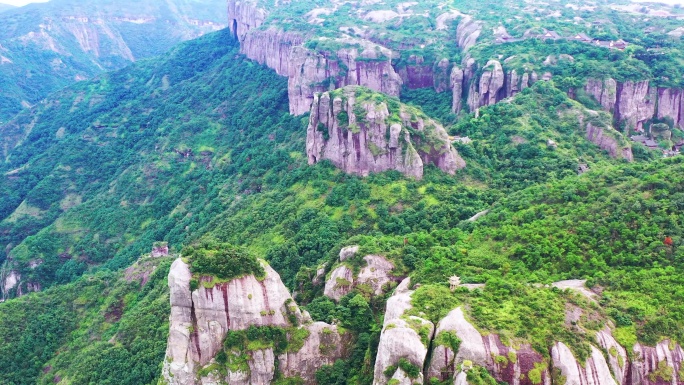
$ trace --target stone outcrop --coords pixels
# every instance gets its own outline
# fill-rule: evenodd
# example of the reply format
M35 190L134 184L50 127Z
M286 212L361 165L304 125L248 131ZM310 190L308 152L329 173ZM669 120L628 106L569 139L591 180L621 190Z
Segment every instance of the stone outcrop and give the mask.
M432 163L445 172L451 174L464 167L465 163L452 146L444 129L441 125L418 111L386 97L358 87L347 87L333 92L327 92L314 97L307 133L307 154L310 165L327 159L345 172L364 176L373 173L391 170L396 170L418 179L422 178L424 165Z
M353 288L354 282L353 271L345 265L341 265L332 271L330 278L326 282L324 290L324 295L337 301L350 292Z
M647 121L654 118L663 119L671 119L675 127L684 128L684 91L680 89L660 88L651 85L646 81L617 83L614 79L609 78L604 80L594 79L588 79L584 88L585 92L596 100L604 110L612 113L616 124L623 125L628 129L643 131L643 124Z
M249 58L272 68L280 75L288 77L288 92L291 114L299 115L309 111L314 93L351 85L359 85L394 96L398 96L402 85L401 77L395 72L391 64L392 52L386 48L366 40L353 38L321 39L314 41L315 45L325 46L325 49L309 49L301 45L307 40L301 33L283 31L274 27L259 30L267 16L267 11L258 7L255 2L248 1L228 0L228 8L229 26L235 37L240 41L241 52Z
M587 80L587 83L584 88L586 93L594 98L603 108L603 109L612 113L614 111L617 95L617 83L611 78L603 80L591 79Z
M618 344L608 327L596 334L596 339L599 345L604 351L608 352L608 363L615 378L618 384L625 384L628 376L629 363L627 354L625 348Z
M474 111L479 107L491 105L502 99L500 92L503 88L505 84L505 78L503 69L499 61L494 60L490 60L486 65L478 81L471 81L468 96L468 104L470 111Z
M558 369L561 375L565 380L565 385L618 385L612 375L609 367L602 352L592 345L590 354L583 366L576 360L568 347L561 342L557 342L551 349L551 355L554 368Z
M392 378L404 384L424 383L422 371L417 378L409 378L407 373L398 366L401 359L405 360L412 365L422 370L428 351L428 343L433 338L434 326L431 322L416 316L410 316L405 314L411 307L411 297L413 291L403 289L409 285L400 285L392 296L387 302L386 311L375 363L373 385L386 385ZM429 341L424 340L418 332L421 328L425 328L425 332ZM391 368L395 368L393 373L385 373Z
M315 384L315 372L324 365L332 365L336 360L345 355L345 346L349 344L350 334L342 335L338 330L337 326L327 324L323 322L316 322L306 326L310 334L301 349L294 353L287 352L279 356L279 369L283 376L288 377L294 377L299 376L306 380L306 384Z
M631 376L626 379L629 385L644 384L642 385L680 384L684 380L681 376L684 358L684 351L680 345L669 340L663 340L654 347L650 347L640 344L636 344L633 349L635 358L630 367Z
M627 128L635 129L638 131L643 131L643 123L655 115L655 109L657 93L655 89L650 87L648 81L633 82L629 81L617 84L617 96L614 111L615 120L619 124L624 122Z
M586 125L586 138L603 150L607 151L610 156L614 158L622 158L632 162L633 156L631 149L631 147L626 144L621 144L617 137L620 133L616 132L611 128L604 128L593 125L590 121Z
M463 98L464 88L465 72L460 68L455 65L452 69L450 77L450 85L452 92L452 111L457 114L462 110L462 102Z
M351 268L343 264L334 269L325 284L324 295L338 302L342 297L350 292L356 287L360 285L365 285L364 289L373 295L381 295L387 284L395 280L391 273L395 266L392 262L381 256L377 255L368 255L363 258L366 265L355 276ZM340 254L340 261L348 260L348 248L343 248Z
M535 370L544 383L550 383L550 377L542 356L527 345L520 346L517 350L503 344L497 335L493 334L482 336L465 318L461 307L453 310L443 319L438 323L433 344L432 357L427 372L428 379L435 378L442 381L455 377L457 383L461 375L460 366L465 360L470 361L475 365L485 367L497 380L506 382L510 384L526 385L533 384L528 373ZM440 344L440 333L453 333L461 340L458 352L454 352L451 347Z
M657 117L661 119L665 118L669 118L673 120L674 125L684 130L684 90L680 89L658 88L657 92L658 98L657 111Z
M394 71L391 62L392 52L386 48L366 40L347 38L334 39L333 44L340 47L334 52L310 50L302 46L293 46L290 55L290 67L288 85L288 91L290 106L290 112L295 115L300 115L310 110L314 94L351 85L363 86L375 91L381 92L391 96L399 96L402 83L401 77ZM325 42L329 39L320 39Z
M284 376L297 370L308 385L315 381L315 372L321 365L330 364L342 357L345 344L336 327L322 323L312 323L307 313L300 311L276 272L264 263L265 277L260 279L250 275L210 286L211 277L201 277L199 287L191 293L190 284L192 276L188 265L179 258L172 264L169 275L170 300L171 304L170 329L162 374L165 381L172 385L219 384L225 382L233 384L269 384L275 377L277 367ZM246 352L248 370L227 371L226 378L220 378L219 371L212 370L200 379L197 371L217 365L215 355L224 348L223 341L228 331L245 330L251 326L274 326L289 330L298 327L307 329L308 336L299 350L276 355L273 348L263 348ZM331 347L324 353L318 348L327 343ZM228 351L228 355L240 356L236 353ZM298 326L292 325L293 318Z
M457 33L456 38L458 46L464 51L469 50L476 42L482 30L482 23L473 19L471 16L464 15L460 21L457 28Z

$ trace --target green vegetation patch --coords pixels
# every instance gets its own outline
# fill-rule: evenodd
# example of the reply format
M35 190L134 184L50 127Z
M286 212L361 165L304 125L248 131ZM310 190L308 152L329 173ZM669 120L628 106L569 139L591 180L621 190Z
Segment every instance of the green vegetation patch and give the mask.
M258 278L263 278L265 275L265 271L258 259L245 249L240 247L236 247L226 243L220 243L212 241L204 241L185 247L181 252L184 257L188 258L191 269L194 275L210 275L222 280L228 280L246 275L254 275Z

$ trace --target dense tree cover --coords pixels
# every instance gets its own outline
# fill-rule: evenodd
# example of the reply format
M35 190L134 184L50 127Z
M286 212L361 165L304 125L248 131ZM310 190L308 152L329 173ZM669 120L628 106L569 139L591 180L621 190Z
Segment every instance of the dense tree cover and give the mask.
M182 249L181 254L188 259L192 273L200 276L205 275L209 275L224 280L228 280L245 275L254 275L261 278L265 275L265 271L256 257L243 248L235 247L229 244L212 242L206 240L196 244L192 244Z
M10 385L33 384L53 384L62 380L75 384L126 384L135 385L156 383L165 351L168 332L169 297L166 279L171 259L147 259L120 273L103 272L80 279L75 282L32 294L0 304L0 367L0 383Z

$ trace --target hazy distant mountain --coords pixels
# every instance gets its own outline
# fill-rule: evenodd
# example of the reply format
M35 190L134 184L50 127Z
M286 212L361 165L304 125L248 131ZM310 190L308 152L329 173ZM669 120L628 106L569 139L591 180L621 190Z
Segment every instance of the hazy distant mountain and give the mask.
M8 4L4 4L0 3L0 13L16 8L17 7Z
M115 1L94 1L53 0L47 3L32 4L20 8L12 7L0 15L0 81L0 122L4 121L20 110L37 102L53 91L79 80L86 79L108 70L117 69L139 59L163 53L176 44L225 27L225 2L221 0L164 0L140 2L131 0Z

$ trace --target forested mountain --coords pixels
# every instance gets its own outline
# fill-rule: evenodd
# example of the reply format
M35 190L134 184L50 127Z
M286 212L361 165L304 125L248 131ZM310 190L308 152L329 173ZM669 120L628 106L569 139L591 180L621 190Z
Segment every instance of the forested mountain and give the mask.
M121 68L139 59L162 54L179 42L198 37L205 33L218 30L225 26L225 2L217 0L129 1L89 1L53 0L46 3L34 3L23 7L4 10L0 18L0 84L0 123L5 122L14 114L38 102L49 94L63 87L107 71Z
M0 230L0 383L7 384L530 384L660 385L684 383L682 248L684 233L684 160L677 150L682 141L681 50L679 7L612 2L559 4L560 10L541 3L259 2L228 0L228 28L179 45L163 55L65 87L1 125ZM573 38L581 33L597 37L598 42ZM627 25L651 28L642 34Z

